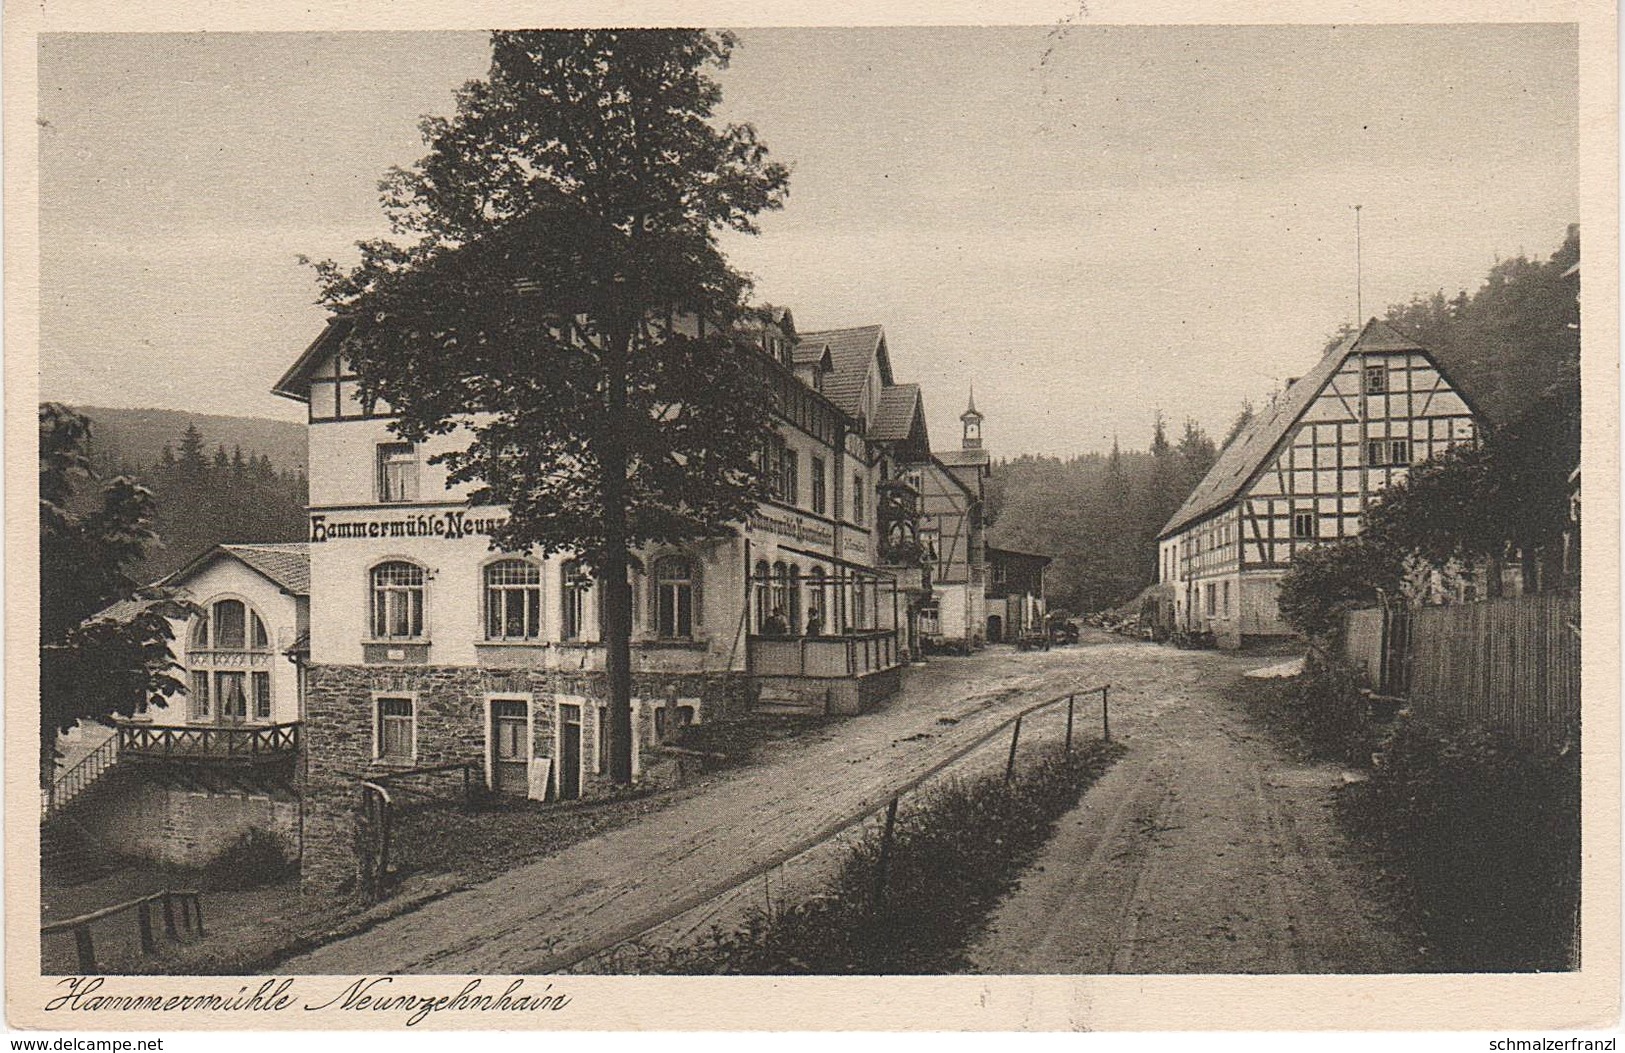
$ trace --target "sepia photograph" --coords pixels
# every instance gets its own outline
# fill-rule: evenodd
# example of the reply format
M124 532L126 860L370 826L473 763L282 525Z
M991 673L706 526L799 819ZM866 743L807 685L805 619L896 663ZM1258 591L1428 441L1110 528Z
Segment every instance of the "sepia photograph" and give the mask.
M1617 408L1615 348L1582 370L1582 299L1615 309L1617 232L1602 231L1582 272L1582 26L1569 19L1388 24L1105 24L1081 7L1038 24L39 32L32 45L35 331L7 345L13 509L9 609L39 610L37 679L9 703L8 1007L24 1026L87 1026L172 1003L163 1027L308 1027L366 1005L369 1026L581 1027L568 1008L622 977L1031 978L1045 992L1113 977L1602 978L1618 1015L1618 830L1581 824L1591 793L1618 794L1618 663L1582 664L1582 489L1597 488L1599 536L1618 545L1616 418L1597 433L1581 411ZM28 414L37 415L39 528L22 522ZM1071 1000L1056 1014L997 1018L1016 1028L1096 1027ZM1584 560L1616 605L1615 551ZM1592 647L1618 641L1618 606L1603 606ZM23 748L37 718L37 816ZM1572 1026L1610 1026L1572 1003Z

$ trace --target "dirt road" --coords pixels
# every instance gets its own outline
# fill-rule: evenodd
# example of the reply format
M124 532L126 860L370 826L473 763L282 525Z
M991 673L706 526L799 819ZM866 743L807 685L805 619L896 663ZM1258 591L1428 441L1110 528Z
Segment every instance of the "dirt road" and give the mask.
M1358 973L1411 971L1418 967L1416 938L1397 929L1373 895L1374 876L1343 838L1331 810L1333 792L1346 776L1341 766L1298 762L1219 688L1234 666L1210 654L1212 677L1193 683L1170 682L1157 702L1113 715L1132 748L1069 815L1015 892L1003 902L971 956L980 971L992 973Z
M1033 653L996 648L969 658L942 658L908 672L903 692L875 711L839 723L765 763L623 828L510 871L499 878L447 896L411 913L284 963L280 969L300 973L402 972L463 973L524 972L644 916L725 875L740 872L859 806L884 804L886 788L920 771L1031 702L1106 680L1113 682L1113 710L1145 704L1164 693L1166 677L1187 685L1199 679L1212 658L1102 638L1106 643Z
M1088 795L996 921L975 960L991 971L1229 971L1399 967L1400 952L1358 923L1364 901L1350 895L1329 816L1313 812L1336 771L1297 767L1249 730L1218 688L1268 660L1180 651L1093 633L1082 646L1024 653L998 648L970 658L944 658L909 672L903 693L873 712L834 724L763 763L620 829L521 867L285 963L278 970L296 973L529 973L731 874L743 873L843 814L884 803L886 791L1034 701L1106 681L1112 684L1112 728L1130 752ZM761 888L722 898L650 935L658 942L734 920ZM770 874L774 898L807 891L834 852L826 851ZM1022 732L1023 749L1047 748L1062 726L1053 718ZM1002 742L967 759L966 768L1003 764ZM1099 711L1080 708L1080 734L1095 734ZM1306 926L1334 931L1305 943Z

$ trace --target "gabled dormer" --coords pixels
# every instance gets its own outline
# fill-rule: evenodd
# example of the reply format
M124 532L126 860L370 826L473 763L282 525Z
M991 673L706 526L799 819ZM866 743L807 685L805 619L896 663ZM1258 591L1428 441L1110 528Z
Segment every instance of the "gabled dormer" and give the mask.
M357 420L392 416L387 405L377 402L368 403L362 399L359 379L350 368L342 346L352 327L349 318L331 318L320 334L272 388L274 394L307 404L309 423Z

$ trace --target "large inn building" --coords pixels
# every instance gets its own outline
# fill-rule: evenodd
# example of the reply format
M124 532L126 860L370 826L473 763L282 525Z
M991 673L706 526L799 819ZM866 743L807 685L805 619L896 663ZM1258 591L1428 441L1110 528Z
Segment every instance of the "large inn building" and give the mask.
M356 777L478 758L491 789L542 799L567 799L594 792L608 777L606 696L594 583L575 559L496 551L487 536L506 511L473 505L431 460L439 445L403 443L391 430L388 406L364 404L344 354L345 322L335 319L278 382L275 393L307 404L309 420L308 656L303 669L304 744L307 757L304 868L306 884L332 886L351 873ZM756 705L784 712L851 713L896 689L901 667L918 648L919 612L935 602L915 552L918 466L932 463L919 389L894 382L884 334L879 326L798 334L789 311L763 311L749 332L777 401L776 436L761 453L774 492L732 536L644 550L634 584L634 772L654 780L676 763L663 749L682 726L734 717Z
M1358 534L1360 514L1385 487L1406 476L1411 466L1476 437L1475 410L1426 349L1374 318L1359 331L1329 350L1308 374L1290 383L1285 392L1221 453L1213 467L1159 533L1159 581L1172 587L1175 627L1188 632L1211 632L1222 646L1238 646L1247 638L1290 634L1277 609L1277 585L1295 556L1310 546Z

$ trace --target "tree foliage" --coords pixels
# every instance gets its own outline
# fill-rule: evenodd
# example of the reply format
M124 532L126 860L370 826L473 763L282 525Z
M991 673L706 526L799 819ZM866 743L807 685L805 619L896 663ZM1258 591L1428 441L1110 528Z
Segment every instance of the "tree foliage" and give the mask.
M46 402L39 410L41 594L41 785L47 787L54 776L57 736L79 722L135 713L153 694L169 695L183 686L169 672L177 666L168 647L172 635L166 615L185 615L185 606L157 596L129 621L86 620L111 603L136 591L128 570L155 536L150 528L156 505L150 491L125 477L114 478L102 486L99 505L83 513L72 509L77 488L95 479L84 450L91 433L91 421L59 404Z
M630 600L626 580L635 547L722 533L745 516L764 493L752 460L768 429L766 392L741 345L748 282L727 263L716 241L721 229L755 233L755 216L783 204L789 171L770 160L750 125L715 123L720 88L709 71L726 65L736 40L725 32L588 30L493 33L490 75L459 90L455 116L423 120L427 156L384 179L384 206L397 239L363 243L359 267L318 264L323 303L353 324L345 346L367 396L389 404L397 433L414 441L455 434L451 450L437 454L453 481L477 484L477 501L507 504L511 516L493 539L504 549L580 553L604 586L601 608L610 684L613 776L630 778ZM704 320L706 332L675 331L660 324L674 313Z
M787 178L746 124L716 128L710 119L721 92L706 70L725 64L735 41L727 33L586 31L494 33L491 75L460 90L456 117L424 119L428 156L384 180L385 206L395 232L414 241L365 243L358 269L321 265L324 303L357 322L346 345L367 392L391 405L399 433L416 441L466 425L469 442L442 456L455 482L478 482L482 501L507 503L513 515L498 540L512 549L573 550L599 566L606 550L603 452L618 445L625 450L627 528L613 545L682 540L741 519L759 495L749 461L762 439L763 391L742 363L730 327L743 316L747 281L730 268L715 242L717 229L753 231L755 214L780 205ZM714 322L708 337L652 335L645 323L673 308ZM610 414L606 400L616 380L625 384L625 411ZM623 378L605 375L617 347L629 349Z

